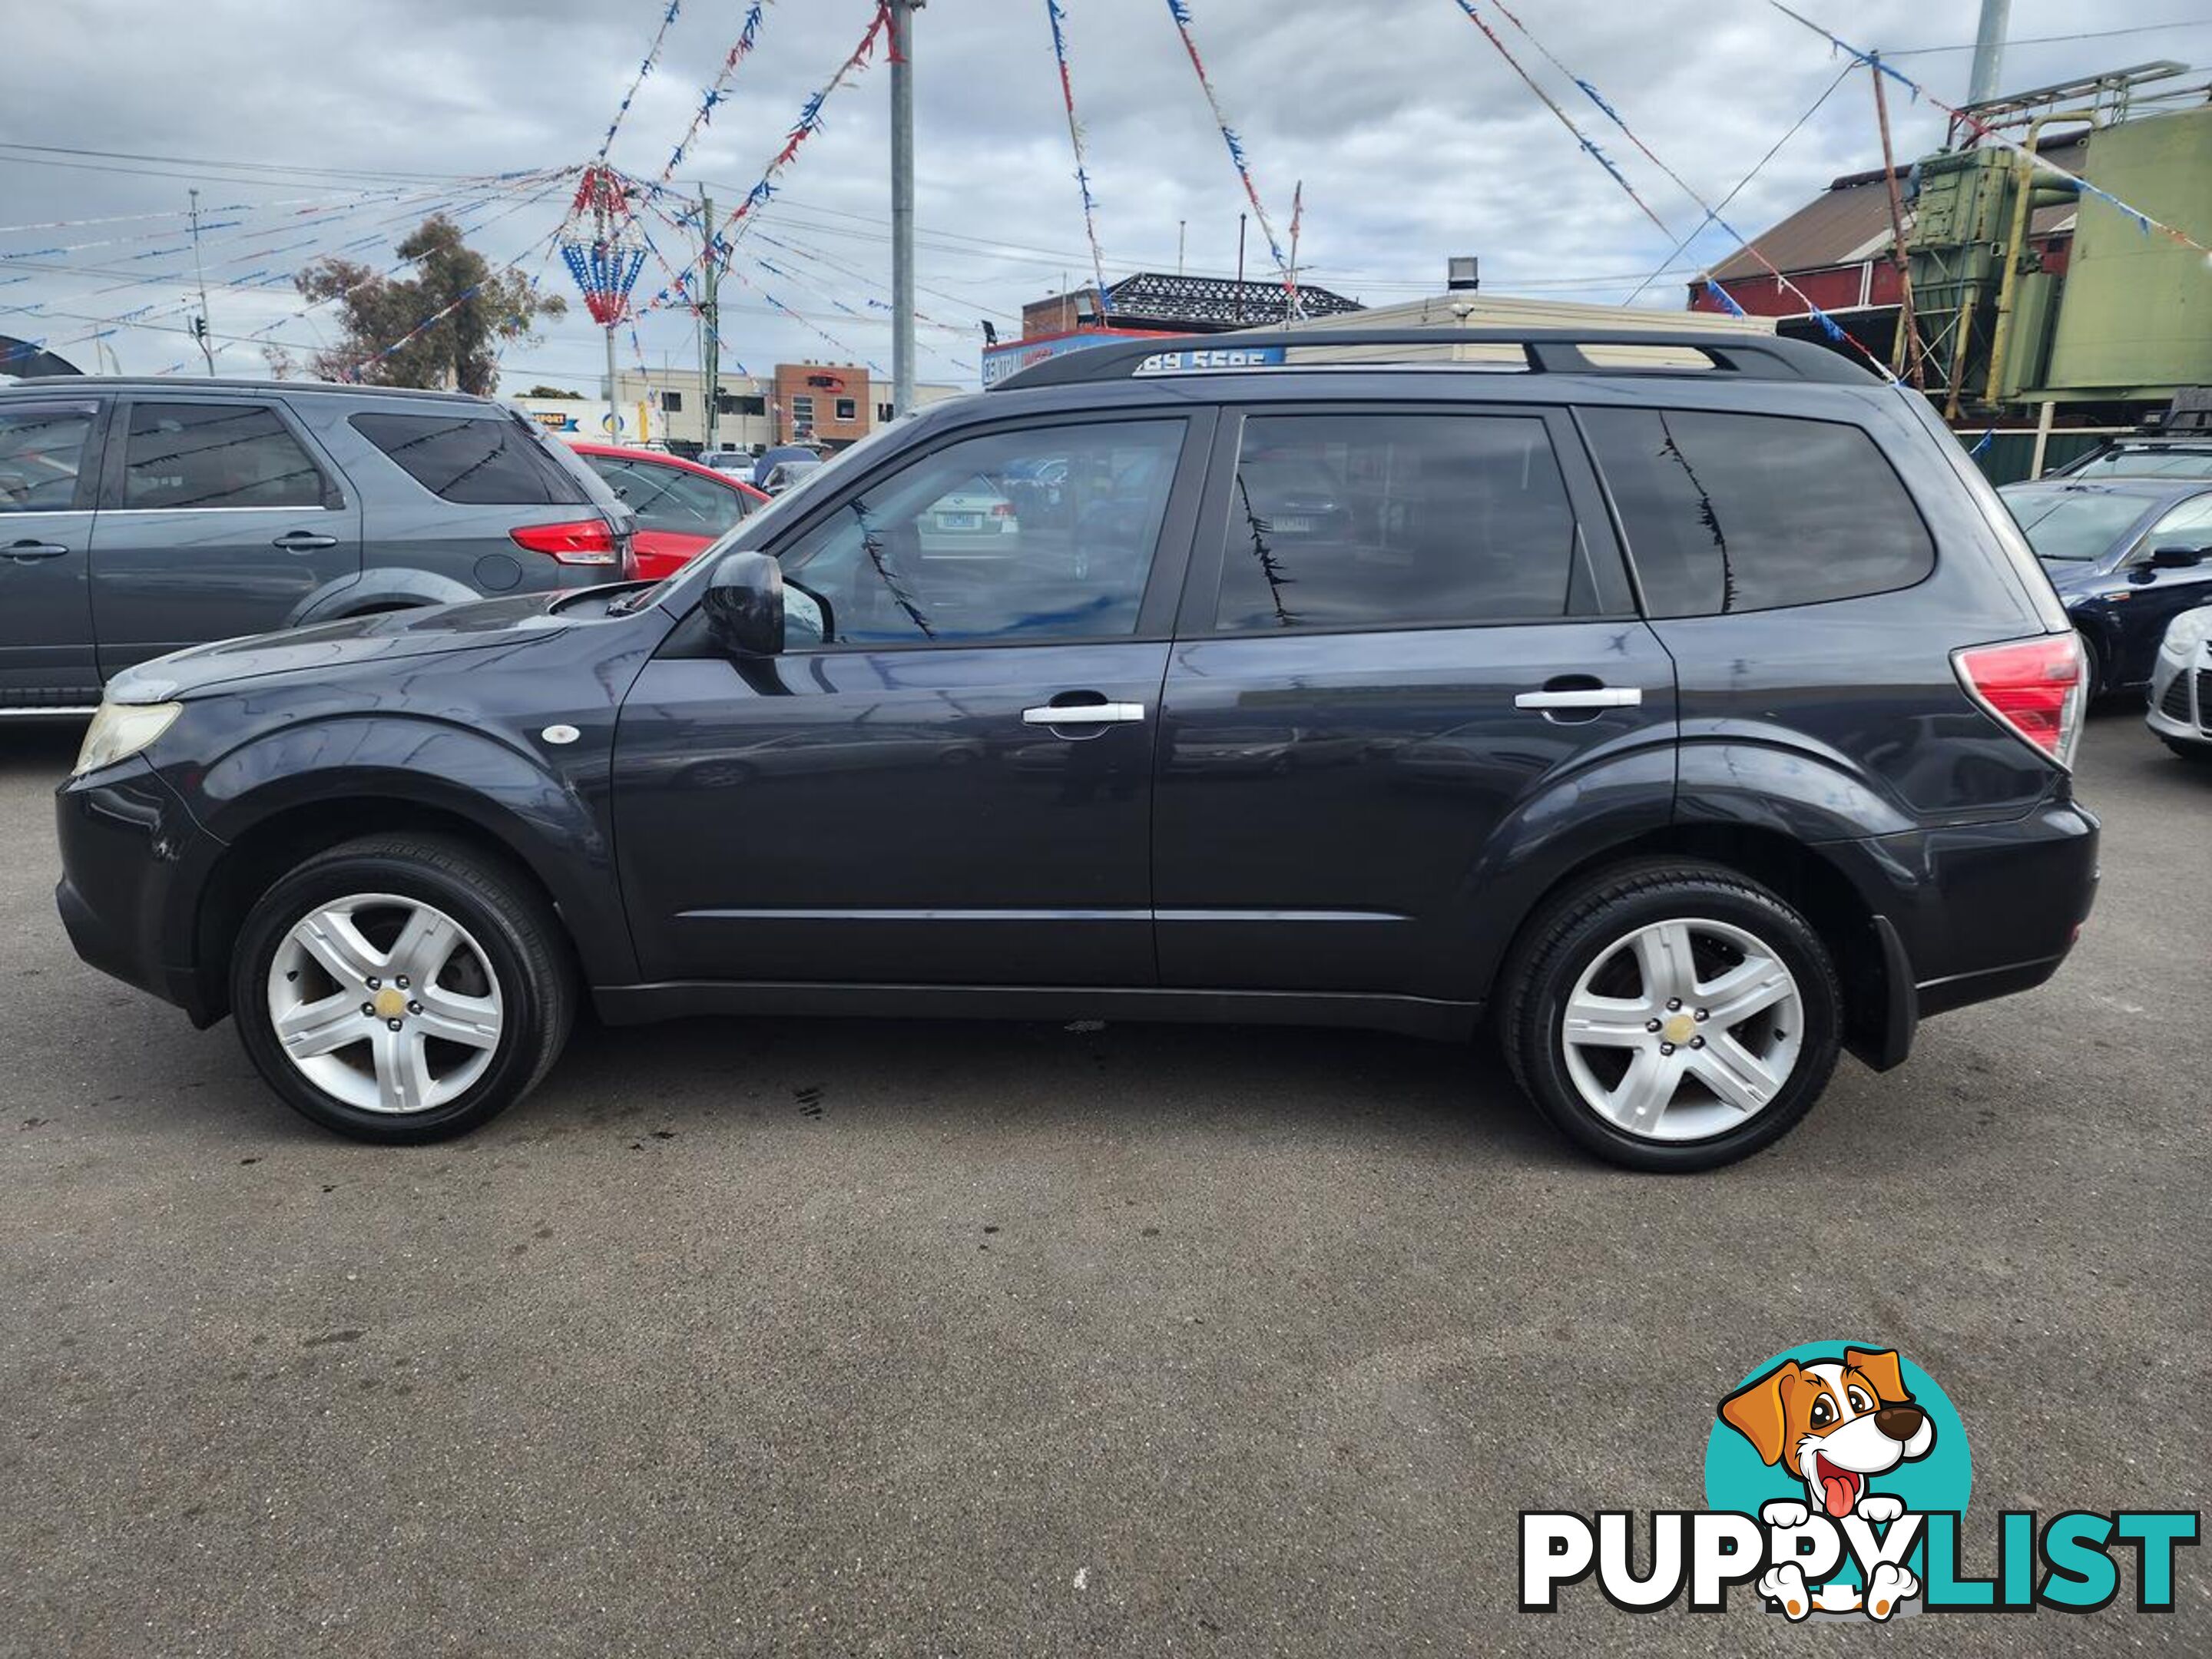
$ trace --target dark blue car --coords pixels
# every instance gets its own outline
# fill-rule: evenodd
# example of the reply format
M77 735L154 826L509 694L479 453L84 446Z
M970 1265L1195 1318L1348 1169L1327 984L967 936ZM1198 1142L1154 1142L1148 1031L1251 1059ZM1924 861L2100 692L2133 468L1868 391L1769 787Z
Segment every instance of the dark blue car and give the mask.
M2087 681L2094 696L2147 685L2160 639L2175 614L2212 601L2212 479L2115 478L2091 482L2058 481L2008 485L2001 491L2068 610L2088 653Z

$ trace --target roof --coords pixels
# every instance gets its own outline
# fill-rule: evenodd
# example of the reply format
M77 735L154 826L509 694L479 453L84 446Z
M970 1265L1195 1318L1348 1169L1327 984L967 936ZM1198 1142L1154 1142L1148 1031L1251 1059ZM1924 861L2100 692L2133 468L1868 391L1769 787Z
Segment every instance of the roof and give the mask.
M1138 272L1112 285L1107 291L1106 311L1112 320L1141 325L1145 321L1205 323L1227 327L1264 321L1281 313L1286 295L1280 280L1259 281ZM1360 310L1359 302L1327 289L1300 285L1297 291L1301 307L1308 317L1333 315Z
M461 392L307 380L245 379L173 376L64 375L20 381L12 386L0 386L0 392L31 392L47 396L76 392L151 391L173 395L209 391L268 393L334 393L480 404L491 400Z
M1789 273L1856 264L1886 251L1891 240L1886 171L1879 169L1837 177L1822 194L1753 240L1752 246L1776 269ZM1707 271L1712 281L1732 281L1765 274L1767 268L1747 250L1739 250ZM2036 210L2031 223L2031 234L2041 237L2069 229L2076 209L2069 203ZM2078 140L2052 145L2039 153L2070 172L2078 172L2083 164L2087 141ZM1894 169L1902 190L1909 168ZM1910 234L1911 210L1907 206L1907 228Z

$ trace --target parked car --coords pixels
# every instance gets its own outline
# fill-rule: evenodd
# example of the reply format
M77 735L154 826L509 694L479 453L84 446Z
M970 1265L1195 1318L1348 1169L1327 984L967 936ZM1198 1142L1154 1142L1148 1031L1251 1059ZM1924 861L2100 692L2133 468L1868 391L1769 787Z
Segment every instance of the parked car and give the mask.
M1766 1146L1810 1109L1844 1048L1879 1069L1905 1061L1922 1019L2044 983L2069 952L2095 892L2098 832L2069 771L2085 703L2077 636L2010 515L1929 408L1817 345L1766 337L1669 336L1706 368L1595 369L1584 348L1657 337L1399 331L1332 337L1356 347L1511 343L1528 368L1234 367L1145 341L1072 353L878 432L659 585L508 598L215 645L138 666L114 682L58 803L64 920L84 958L212 1022L228 1014L275 1092L319 1123L374 1141L418 1141L483 1123L548 1073L582 998L613 1023L683 1015L901 1014L1233 1020L1369 1026L1465 1042L1486 1018L1516 1079L1551 1121L1594 1153L1643 1170L1708 1169ZM1070 521L1030 562L932 558L921 525L950 489L1065 461ZM1297 452L1344 480L1334 535L1272 537L1241 512L1240 456ZM1888 1127L1865 1158L1911 1158Z
M2087 662L2086 683L2092 696L2130 690L2146 685L2166 625L2179 612L2212 601L2212 482L2189 483L2144 478L2115 478L2087 482L2049 482L2007 485L1999 491L2047 572L2082 639Z
M526 417L474 396L297 382L83 379L23 381L0 390L0 714L91 711L106 679L137 663L205 641L498 593L532 593L628 578L634 516L575 459Z
M2046 474L2046 478L2075 481L2100 480L2117 477L2162 477L2180 480L2212 480L2212 434L2170 438L2127 437L2115 439Z
M716 471L739 475L750 482L756 465L757 457L749 450L724 447L702 453L697 459L699 464Z
M763 470L758 487L772 498L799 484L823 465L819 459L810 458L777 462Z
M786 462L809 463L818 462L822 458L820 453L810 446L799 444L766 446L751 462L751 481L757 488L767 489L769 477L775 468Z
M2153 668L2148 690L2148 725L2178 757L2212 764L2212 604L2181 612L2166 626Z
M767 503L770 498L737 477L668 454L596 443L577 443L571 447L636 516L637 526L633 537L635 574L656 580L669 574L712 544L747 514Z

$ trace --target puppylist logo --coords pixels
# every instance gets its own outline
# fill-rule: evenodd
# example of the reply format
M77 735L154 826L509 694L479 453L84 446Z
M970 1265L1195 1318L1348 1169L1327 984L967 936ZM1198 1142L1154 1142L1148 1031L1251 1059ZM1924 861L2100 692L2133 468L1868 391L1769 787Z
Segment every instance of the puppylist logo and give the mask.
M1604 1598L1625 1611L1656 1612L1687 1596L1692 1611L1723 1611L1732 1588L1756 1595L1763 1610L1790 1621L1886 1621L1928 1611L2099 1611L2121 1594L2124 1563L2131 1563L2137 1611L2172 1611L2178 1549L2199 1541L2201 1518L2191 1511L2067 1511L2046 1520L2032 1511L2005 1511L1995 1533L1992 1574L1978 1577L1961 1554L1961 1525L1972 1479L1965 1429L1948 1397L1922 1369L1893 1350L1835 1342L1809 1345L1772 1357L1717 1404L1705 1454L1705 1510L1654 1512L1642 1528L1631 1510L1524 1512L1521 1518L1521 1605L1523 1612L1556 1611L1565 1592L1593 1578Z

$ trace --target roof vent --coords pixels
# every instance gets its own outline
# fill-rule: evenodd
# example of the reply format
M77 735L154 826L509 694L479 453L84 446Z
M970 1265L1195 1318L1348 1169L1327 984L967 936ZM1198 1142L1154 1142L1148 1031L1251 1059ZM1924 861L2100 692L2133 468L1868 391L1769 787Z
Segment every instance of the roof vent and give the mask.
M1455 256L1448 258L1447 290L1474 290L1479 289L1479 259L1474 256Z

